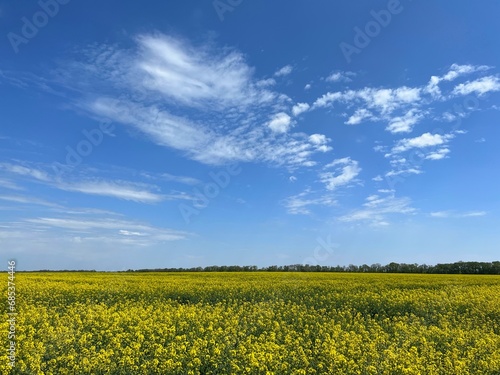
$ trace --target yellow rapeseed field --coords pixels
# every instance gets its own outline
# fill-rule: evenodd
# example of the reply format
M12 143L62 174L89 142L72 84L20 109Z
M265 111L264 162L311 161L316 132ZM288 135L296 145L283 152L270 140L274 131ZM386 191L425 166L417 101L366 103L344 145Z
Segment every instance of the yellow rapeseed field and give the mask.
M465 374L500 374L500 276L368 274L311 273L255 273L18 273L16 277L17 315L16 335L17 347L15 370L10 370L5 349L0 365L0 374L93 374L194 374L361 374L365 375L422 374L460 375ZM7 343L7 304L3 303L4 317L1 330Z

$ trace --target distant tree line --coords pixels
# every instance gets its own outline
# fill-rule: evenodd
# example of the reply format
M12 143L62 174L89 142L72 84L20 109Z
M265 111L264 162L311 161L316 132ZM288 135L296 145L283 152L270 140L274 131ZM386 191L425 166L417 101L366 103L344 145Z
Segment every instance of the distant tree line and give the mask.
M190 268L166 268L129 270L125 272L345 272L368 273L407 273L450 274L500 274L500 261L486 262L461 262L439 264L435 265L398 263L392 262L386 265L376 264L369 265L365 264L359 266L351 264L347 266L328 266L300 264L281 266L272 266L259 268L256 266L213 266Z

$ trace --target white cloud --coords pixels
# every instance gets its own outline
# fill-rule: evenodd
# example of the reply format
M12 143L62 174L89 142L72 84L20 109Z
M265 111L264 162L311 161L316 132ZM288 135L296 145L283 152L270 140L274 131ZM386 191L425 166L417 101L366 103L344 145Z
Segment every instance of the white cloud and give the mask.
M468 95L472 93L475 93L481 96L488 92L500 91L500 81L498 77L492 76L486 76L473 81L467 81L466 83L462 83L456 86L453 91L453 94L458 95Z
M366 121L376 121L385 120L389 123L386 129L392 133L403 132L409 132L415 124L423 118L423 112L416 108L422 104L421 94L423 89L416 87L409 87L403 86L395 89L385 88L372 88L366 87L359 90L349 90L342 92L329 92L317 99L313 104L312 109L326 108L335 105L333 104L344 105L348 108L355 107L354 113L349 117L345 123L349 125L356 125ZM393 116L396 111L406 111L401 115Z
M445 158L450 151L448 148L442 148L434 152L433 152L425 156L427 157L424 158L431 160L439 160Z
M272 78L268 78L270 79L265 79L257 81L256 84L257 87L266 87L273 86L276 84L276 80Z
M383 181L383 180L382 176L378 175L373 178L371 179L374 181L379 182Z
M339 187L347 185L355 180L361 171L361 169L358 165L358 162L348 157L344 158L335 160L331 163L325 166L325 169L330 168L334 168L337 170L334 172L324 172L319 174L321 182L325 184L327 190L334 190Z
M387 150L387 146L381 145L377 145L373 147L373 150L377 152L386 152Z
M277 114L273 116L273 117L268 124L269 128L273 131L279 133L287 133L293 124L293 123L290 116L283 112L281 112Z
M446 218L450 216L450 212L448 211L441 211L437 212L432 212L429 216L441 218Z
M441 135L439 134L432 134L427 132L418 137L400 140L397 144L392 150L392 153L400 153L409 150L413 148L423 148L443 145L447 143L450 139L454 137L452 134Z
M386 130L394 134L398 133L411 132L413 127L435 111L432 103L450 100L459 95L464 95L474 92L480 95L493 91L500 91L500 80L494 76L483 77L471 82L462 83L455 87L451 94L443 94L439 84L444 81L448 82L469 74L486 71L491 68L487 66L462 65L453 64L445 75L439 76L435 75L431 77L427 84L420 86L412 87L404 86L392 88L380 88L366 87L355 90L328 92L317 98L310 109L316 109L345 106L347 110L342 114L348 117L346 124L353 125L368 121L387 121ZM448 111L443 114L433 115L433 119L452 121L459 117L464 117L466 113L453 114ZM328 77L332 80L343 80L342 72L337 72Z
M435 98L441 98L442 94L440 89L439 87L439 83L441 80L441 78L436 76L431 76L431 77L428 84L427 85L424 89L425 92L430 94L431 95Z
M430 94L433 98L438 99L443 99L442 93L440 88L439 83L443 81L452 81L459 77L477 72L485 71L491 68L487 66L462 65L456 64L452 64L450 68L447 73L442 76L432 76L424 91Z
M349 118L345 123L349 125L356 125L362 122L363 120L368 119L373 117L372 113L366 109L365 108L361 108L361 109L356 110L356 112L351 116Z
M385 177L392 177L402 175L417 174L423 174L421 163L425 160L439 160L447 158L450 153L450 149L448 148L448 144L457 134L461 134L461 131L454 131L453 133L443 134L432 134L428 132L413 138L409 138L399 139L388 153L384 147L377 151L385 152L384 156L390 160L390 164L392 169L385 173ZM404 157L400 155L411 150L415 150L413 152Z
M484 211L478 211L474 212L470 212L462 214L462 217L474 217L485 216L487 213Z
M311 84L307 84L304 86L304 90L308 90L311 89L312 85Z
M444 112L442 115L442 119L447 122L451 122L457 119L457 118L461 116L458 114L453 114L449 112Z
M396 89L372 89L366 88L360 91L358 94L366 103L369 108L374 108L380 111L382 115L391 113L396 109L403 107L406 105L418 102L420 99L420 88L411 88L404 86Z
M350 77L355 77L356 73L348 71L344 71L346 72L335 72L330 75L326 78L326 81L333 82L351 82L352 78Z
M409 161L405 158L401 157L398 157L391 160L390 161L391 165L396 166L400 166L405 164Z
M309 138L310 142L317 145L322 145L326 144L329 140L325 135L321 134L313 134L309 136Z
M331 106L335 101L339 101L343 100L345 97L344 93L338 92L328 92L321 97L316 100L313 105L313 108L321 108Z
M422 113L415 109L410 109L404 116L392 118L386 128L389 132L393 133L411 132L414 125L418 123L423 117Z
M300 115L300 114L305 112L309 110L310 109L310 105L306 103L297 103L297 104L293 106L292 111L293 115L296 116Z
M441 78L442 80L451 81L461 76L469 74L480 71L484 71L490 69L490 67L486 66L463 65L453 64L452 64L449 71L442 77Z
M278 77L285 76L286 76L292 73L293 69L294 68L290 65L286 65L274 73L274 75Z
M407 168L409 169L392 170L386 173L385 177L390 177L397 176L403 174L420 174L423 172L419 169L415 168Z

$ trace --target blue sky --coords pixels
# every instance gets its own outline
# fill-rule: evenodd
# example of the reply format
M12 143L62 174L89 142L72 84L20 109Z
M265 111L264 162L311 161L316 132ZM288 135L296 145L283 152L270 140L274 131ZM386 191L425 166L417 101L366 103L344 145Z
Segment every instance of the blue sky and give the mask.
M396 0L348 2L316 1L153 1L149 2L50 0L15 2L0 1L0 98L0 249L3 259L17 259L20 269L80 269L121 270L130 268L183 267L231 264L264 266L303 263L326 265L401 262L433 263L463 260L491 261L498 259L500 213L499 186L500 87L499 4L491 1L481 3Z

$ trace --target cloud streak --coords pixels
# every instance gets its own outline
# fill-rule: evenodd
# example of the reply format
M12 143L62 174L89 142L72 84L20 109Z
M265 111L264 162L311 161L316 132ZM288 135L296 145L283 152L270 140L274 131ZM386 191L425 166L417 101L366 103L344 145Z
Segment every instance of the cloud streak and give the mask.
M339 220L343 222L366 222L373 226L386 226L390 224L389 221L390 216L395 214L404 215L409 215L415 213L416 211L411 205L411 200L408 198L398 198L393 195L382 197L378 195L372 195L367 197L362 209L355 210L348 214L340 217Z
M462 218L477 217L481 217L487 215L487 212L483 211L478 211L464 212L462 213L454 211L437 211L431 213L430 216L436 218Z
M39 167L8 163L1 163L0 168L10 174L25 177L34 182L41 183L60 190L75 192L86 194L103 196L143 203L157 203L165 200L164 196L153 191L158 188L152 185L119 180L110 180L93 178L77 179L70 180L68 179L63 180L56 176L52 175ZM21 203L22 197L10 197L11 200L15 198Z

